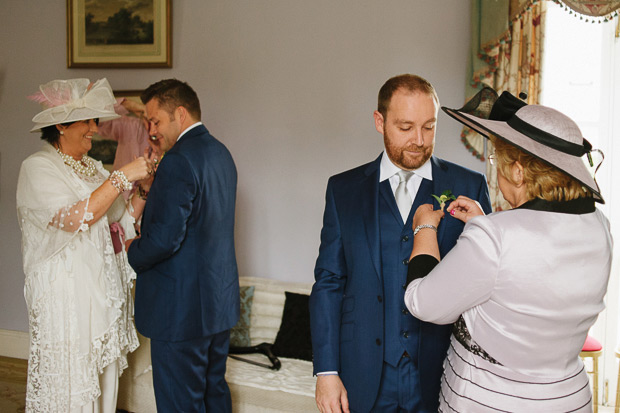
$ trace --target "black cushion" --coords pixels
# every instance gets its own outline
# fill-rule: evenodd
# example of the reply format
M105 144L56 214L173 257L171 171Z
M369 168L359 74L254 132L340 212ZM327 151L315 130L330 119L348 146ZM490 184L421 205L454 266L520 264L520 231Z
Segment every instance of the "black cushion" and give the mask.
M276 356L312 361L312 351L310 325L309 302L309 295L299 294L287 291L283 313L282 321L272 349Z

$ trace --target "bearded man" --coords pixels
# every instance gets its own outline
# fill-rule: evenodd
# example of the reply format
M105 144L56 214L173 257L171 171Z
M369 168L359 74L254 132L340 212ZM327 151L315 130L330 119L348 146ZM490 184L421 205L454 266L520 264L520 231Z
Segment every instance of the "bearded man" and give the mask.
M415 75L405 74L389 79L380 89L377 109L374 113L375 128L383 135L385 150L376 160L330 178L328 183L320 250L315 269L315 280L310 301L314 372L317 376L316 401L321 412L436 412L438 407L442 365L449 343L451 327L425 323L413 317L405 307L404 300L408 263L414 240L412 218L419 205L433 203L432 194L440 195L448 189L456 196L464 195L479 202L486 213L491 212L487 184L483 175L433 156L439 101L434 88L427 80ZM437 229L426 227L422 230L438 230L438 241L442 258L454 245L465 225L448 214Z

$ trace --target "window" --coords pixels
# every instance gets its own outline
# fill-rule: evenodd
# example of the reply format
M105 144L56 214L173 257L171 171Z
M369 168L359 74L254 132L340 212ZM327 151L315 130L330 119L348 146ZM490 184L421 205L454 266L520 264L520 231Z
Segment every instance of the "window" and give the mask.
M607 307L590 331L603 345L603 355L599 367L599 401L606 401L605 387L609 389L608 404L614 404L618 372L614 351L620 342L619 331L620 313L618 303L620 295L620 100L620 40L616 36L618 17L611 23L587 23L548 1L542 69L541 90L541 104L560 110L577 122L585 138L605 153L605 160L595 176L607 204L598 206L611 221L612 233L615 237L614 260L606 301ZM599 157L593 153L595 167ZM587 268L584 268L584 277L587 277ZM603 385L608 379L608 386Z

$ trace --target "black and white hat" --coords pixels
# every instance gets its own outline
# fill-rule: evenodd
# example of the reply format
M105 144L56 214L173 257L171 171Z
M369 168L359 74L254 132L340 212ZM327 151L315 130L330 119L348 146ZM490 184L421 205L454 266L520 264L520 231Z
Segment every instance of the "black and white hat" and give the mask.
M582 156L587 155L591 165L592 145L583 137L579 128L569 117L554 109L541 105L528 105L508 92L504 92L499 97L493 89L487 87L482 90L460 109L441 108L450 116L488 138L491 134L517 147L523 151L559 169L575 179L593 192L595 201L604 203L599 187L594 178L587 168Z

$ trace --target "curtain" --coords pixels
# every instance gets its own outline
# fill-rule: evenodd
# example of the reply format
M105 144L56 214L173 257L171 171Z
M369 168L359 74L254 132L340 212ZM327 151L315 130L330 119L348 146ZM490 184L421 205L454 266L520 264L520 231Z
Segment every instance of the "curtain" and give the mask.
M576 12L579 18L588 22L593 21L591 22L602 21L596 19L588 18L588 16L593 17L599 17L603 18L605 22L611 20L614 16L618 16L618 11L620 8L620 0L552 0L556 3L562 6L566 9L571 9L570 13Z
M538 104L540 88L540 70L544 29L545 2L533 0L509 0L511 2L490 0L473 0L472 19L472 40L469 74L471 80L467 86L466 93L468 100L484 86L490 86L500 93L506 90L517 96L523 92L527 94L527 104ZM486 139L468 128L464 128L461 136L462 141L472 154L482 161L486 161L486 156L493 152L492 144ZM496 168L486 162L486 171L493 211L504 210L510 208L499 191Z

